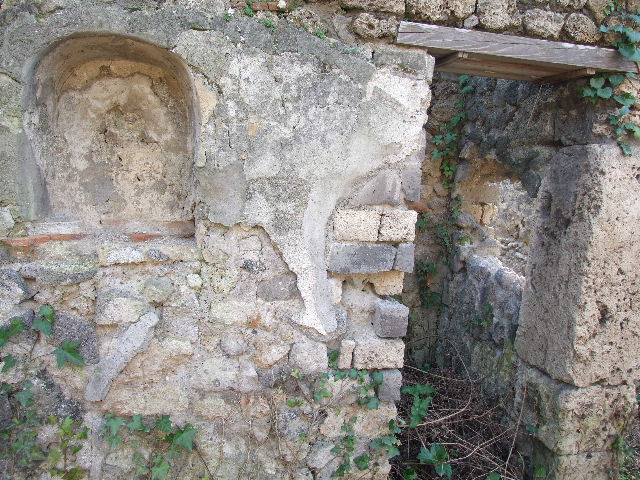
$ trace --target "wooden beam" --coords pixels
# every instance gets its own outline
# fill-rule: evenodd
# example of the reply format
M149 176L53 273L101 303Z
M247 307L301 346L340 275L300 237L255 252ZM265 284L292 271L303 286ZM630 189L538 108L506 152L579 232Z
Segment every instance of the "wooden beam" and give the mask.
M426 47L432 55L439 56L447 55L457 52L464 52L483 55L496 61L513 64L535 65L557 69L552 74L589 68L599 71L638 72L636 64L620 55L617 51L612 49L512 36L454 28L408 22L400 22L396 43L400 44Z
M570 80L580 78L592 76L598 72L592 68L585 68L587 69L582 69L560 73L561 74L552 75L538 79L536 83L544 84L548 84L559 83Z
M459 63L460 60L468 59L468 53L464 52L456 52L451 54L438 58L436 60L435 68L441 70L447 66L447 65Z

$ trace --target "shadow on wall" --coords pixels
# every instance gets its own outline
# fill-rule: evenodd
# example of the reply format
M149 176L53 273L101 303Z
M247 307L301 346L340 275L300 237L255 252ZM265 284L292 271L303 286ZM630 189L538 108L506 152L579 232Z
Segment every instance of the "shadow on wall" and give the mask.
M36 66L29 96L27 131L36 171L33 197L42 199L35 202L34 216L39 222L39 233L89 231L104 228L151 233L188 233L193 230L192 197L191 190L193 157L197 139L195 97L189 73L180 58L165 50L134 39L111 35L69 37L47 51Z

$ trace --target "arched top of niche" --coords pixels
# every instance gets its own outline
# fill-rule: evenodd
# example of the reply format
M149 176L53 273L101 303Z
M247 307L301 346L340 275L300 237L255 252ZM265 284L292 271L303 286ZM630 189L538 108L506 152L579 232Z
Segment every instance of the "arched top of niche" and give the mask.
M192 199L192 170L198 135L196 96L189 70L178 56L162 48L130 37L108 34L83 34L65 38L47 49L34 69L27 106L31 116L27 131L44 192L38 229L49 230L62 226L66 231L106 229L150 233L185 233L193 228Z

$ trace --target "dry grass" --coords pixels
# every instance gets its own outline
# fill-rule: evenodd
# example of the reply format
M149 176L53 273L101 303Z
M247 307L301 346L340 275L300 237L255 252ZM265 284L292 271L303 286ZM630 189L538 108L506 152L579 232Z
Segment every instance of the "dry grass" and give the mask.
M419 479L439 479L432 466L422 465L415 459L421 447L429 448L432 443L439 443L447 448L450 458L450 464L453 470L453 478L461 480L484 480L492 472L498 472L503 480L520 480L523 475L523 467L521 457L513 450L515 429L502 424L503 413L499 404L478 394L479 389L473 379L465 375L461 375L449 370L438 370L424 371L411 367L406 367L403 372L404 381L406 385L425 383L432 385L436 390L429 412L422 425L414 429L404 428L399 437L402 442L401 455L393 459L392 479L403 479L403 471L409 466L416 470ZM412 401L410 395L404 395L398 407L401 418L409 418Z

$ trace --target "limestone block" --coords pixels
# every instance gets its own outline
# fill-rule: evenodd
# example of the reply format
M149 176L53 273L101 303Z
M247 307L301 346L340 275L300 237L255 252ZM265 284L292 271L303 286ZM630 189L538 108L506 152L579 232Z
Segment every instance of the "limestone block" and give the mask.
M378 239L380 241L405 242L413 242L415 238L415 226L417 219L417 212L412 210L387 210L383 212Z
M147 301L157 304L161 304L165 302L174 291L174 287L172 281L166 277L156 277L147 279L144 284L143 293Z
M403 15L405 10L405 5L403 0L340 0L341 7L346 8L352 8L369 11L387 12L399 15Z
M421 195L422 173L421 164L419 163L410 163L402 170L402 187L405 199L412 202L420 201Z
M597 26L588 16L580 13L573 13L568 16L564 25L564 31L569 38L578 43L595 43L599 40L601 35Z
M590 14L595 18L597 22L601 22L608 16L604 12L605 8L610 0L587 0L586 5L585 5Z
M235 390L244 393L249 393L257 391L261 389L261 387L256 369L252 363L246 359L242 359L239 364L239 368L236 387L235 385Z
M579 10L583 8L587 2L587 0L552 0L551 2L552 8L561 10L570 11L574 11Z
M195 401L194 412L195 414L208 420L213 420L223 418L228 418L234 410L233 406L228 404L225 400L219 397L210 395L205 395L204 397Z
M628 193L637 191L640 157L624 156L616 146L591 145L565 148L559 151L544 179L539 194L539 219L529 258L529 271L524 289L515 349L522 359L546 372L553 378L578 386L586 386L597 383L612 385L621 384L638 377L640 370L640 357L628 354L640 349L640 323L633 320L640 317L640 303L630 300L636 297L640 273L636 262L640 255L640 244L637 240L640 215L635 196Z
M375 292L379 295L397 295L402 293L404 284L404 272L398 271L394 271L390 272L383 272L367 275L366 280L373 284Z
M398 206L402 203L401 180L399 176L395 171L385 170L369 181L359 190L353 200L353 204L366 205L382 205L386 204L394 206ZM381 61L379 56L376 61ZM377 235L372 240L377 240ZM379 213L378 215L378 226L379 224Z
M0 272L0 299L11 302L16 304L30 297L29 290L23 278L16 272L10 269L2 269Z
M452 19L462 19L474 13L476 5L475 0L407 0L407 8L410 13L419 20L437 22L446 22Z
M93 371L86 388L85 399L94 402L103 400L107 395L113 381L135 355L147 347L153 336L153 330L159 319L155 313L149 311L135 323L131 324L115 342L113 351L102 358Z
M380 337L394 338L395 337L402 337L406 335L408 326L409 308L396 300L388 299L378 299L375 305L373 324L375 333Z
M331 247L328 264L328 268L331 272L346 274L353 274L372 273L392 270L396 254L396 248L390 245L352 244L354 243L335 243Z
M517 10L516 0L477 0L477 13L480 25L490 30L504 30L510 28L519 27L521 23L521 17Z
M343 283L344 279L339 277L332 277L328 279L328 281L332 304L335 305L339 304L341 302L342 296Z
M411 243L403 243L398 246L398 250L395 261L394 266L394 270L396 270L408 273L413 273L414 269L415 261L415 244Z
M98 258L101 266L106 266L124 264L131 264L142 263L147 260L143 251L137 248L131 247L105 246L99 250Z
M186 278L187 281L187 285L194 290L198 291L201 290L203 283L202 277L200 275L196 274L188 274Z
M400 340L384 340L372 337L373 338L356 339L356 344L353 355L353 367L357 369L389 369L402 368L404 360L404 343Z
M0 236L7 236L15 224L13 217L8 207L0 207Z
M137 321L145 313L149 310L150 306L146 301L122 290L99 291L96 297L96 313L95 322L99 325L115 325L132 323Z
M356 420L353 425L355 435L366 438L377 438L388 434L389 430L388 427L389 421L396 418L397 412L395 405L391 404L381 404L378 409L371 410L355 406L349 406L342 409L329 409L327 417L320 428L320 432L329 439L344 436L344 432L341 427L352 418L356 416Z
M80 283L91 279L96 275L97 271L96 264L91 260L81 261L83 260L71 261L56 260L25 266L22 270L23 274L29 278L35 278L38 282L49 286L70 285Z
M341 342L340 346L338 362L338 369L350 369L352 365L353 354L356 344L355 340L346 339Z
M334 443L326 442L316 442L311 447L306 459L306 463L309 468L316 469L321 469L331 461L336 455L330 451L335 447Z
M173 338L165 338L161 340L152 339L146 350L134 356L124 369L121 375L126 378L126 382L162 381L165 376L176 371L179 367L183 365L193 356L194 350L191 342L185 340Z
M353 20L353 29L358 35L364 38L374 38L393 37L397 29L398 21L393 17L386 19L381 19L369 13L361 13Z
M581 453L574 455L555 455L551 452L541 452L535 451L532 464L537 465L544 466L547 473L547 479L567 480L606 479L618 478L616 473L619 467L619 459L616 452L606 451ZM539 449L543 451L543 447Z
M523 18L524 29L530 34L547 38L558 38L564 24L565 18L563 14L540 9L533 9L525 11Z
M371 210L352 210L339 210L335 212L333 227L336 240L343 241L377 241L380 225L381 213Z
M421 182L421 172L414 169L420 170L420 166L425 154L424 144L420 142L416 147L414 152L405 159L400 177L400 186L397 182L398 178L396 171L386 170L381 172L373 179L366 183L358 193L354 201L360 201L359 197L364 194L368 196L362 198L363 204L386 204L399 205L402 200L402 190L404 190L406 199L411 200L406 193ZM405 74L410 74L431 83L435 63L435 59L424 50L407 49L392 45L378 45L373 53L373 63L378 66L390 66L400 70ZM384 192L384 196L379 199L387 201L378 200L380 192ZM373 190L368 190L373 186Z
M315 342L313 343L310 342L306 343L297 343L293 344L289 353L289 362L291 367L295 369L299 369L302 374L314 374L323 372L327 370L328 366L327 348L325 344Z
M636 412L635 399L635 387L626 385L610 387L596 385L583 388L574 387L552 379L537 369L527 368L519 378L519 392L516 398L513 411L521 411L522 392L526 392L525 405L523 412L523 423L538 426L537 438L556 455L570 455L595 451L605 451L612 448L619 434L625 427Z
M245 352L247 348L247 345L245 341L243 336L239 334L235 334L231 333L225 335L220 342L220 347L223 352L226 355L233 357L238 356Z
M117 415L130 416L136 414L151 416L166 414L174 416L184 413L189 408L189 398L185 390L175 385L171 385L165 382L140 385L114 384L107 396L101 404L102 408Z
M385 370L382 372L383 376L383 383L378 388L377 395L381 402L395 402L399 401L401 397L402 377L400 370L395 369L393 370Z
M232 390L236 388L240 367L239 360L220 356L218 357L211 357L206 359L194 370L191 382L193 387L198 390L210 392Z
M296 275L292 273L275 276L258 284L257 291L257 295L262 299L269 302L276 301L281 301L295 298L300 296L297 286L297 280Z

